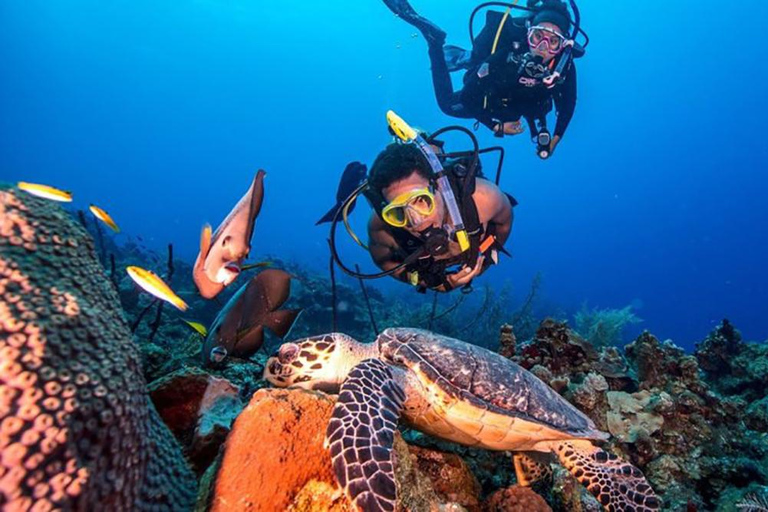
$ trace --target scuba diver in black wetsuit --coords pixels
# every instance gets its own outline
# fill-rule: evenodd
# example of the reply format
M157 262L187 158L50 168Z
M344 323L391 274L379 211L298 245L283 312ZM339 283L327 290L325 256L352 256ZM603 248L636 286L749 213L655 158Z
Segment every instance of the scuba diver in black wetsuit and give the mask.
M579 26L578 10L572 0L571 5L575 19L573 23L567 5L561 0L528 0L526 8L499 2L489 2L476 8L470 20L470 36L474 16L480 9L492 5L508 6L507 12L488 11L484 28L473 41L472 53L445 43L446 33L427 19L417 14L406 0L383 0L389 9L421 32L428 44L433 82L438 105L443 112L452 117L475 119L489 128L498 136L519 134L525 130L520 119L526 119L540 158L545 159L551 155L561 140L573 115L576 102L576 70L572 59L583 55L588 39ZM463 89L454 91L450 73L466 68ZM557 122L552 136L547 128L546 116L552 110L553 102L557 112ZM527 17L514 17L509 15L512 8L528 11ZM578 33L587 39L583 46L576 44L574 39Z

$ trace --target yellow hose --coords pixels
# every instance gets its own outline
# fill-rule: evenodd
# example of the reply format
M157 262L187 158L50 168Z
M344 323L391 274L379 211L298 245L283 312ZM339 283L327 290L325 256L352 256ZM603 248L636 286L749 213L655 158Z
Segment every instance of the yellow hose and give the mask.
M495 54L495 53L499 39L506 21L510 14L513 7L517 4L518 0L514 0L512 6L508 7L504 14L497 30L491 52L491 55Z
M514 0L512 6L508 7L503 16L500 23L496 33L491 52L491 55L495 54L499 39L506 21L510 14L513 7L517 5L518 0ZM487 107L487 96L484 97L484 109L488 108Z

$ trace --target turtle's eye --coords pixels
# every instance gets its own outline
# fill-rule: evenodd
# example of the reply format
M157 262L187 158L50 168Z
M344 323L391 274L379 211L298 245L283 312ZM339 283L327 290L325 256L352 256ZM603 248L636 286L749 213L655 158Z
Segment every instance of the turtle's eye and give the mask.
M298 345L292 343L288 343L279 348L277 357L281 364L290 364L298 356L300 349Z

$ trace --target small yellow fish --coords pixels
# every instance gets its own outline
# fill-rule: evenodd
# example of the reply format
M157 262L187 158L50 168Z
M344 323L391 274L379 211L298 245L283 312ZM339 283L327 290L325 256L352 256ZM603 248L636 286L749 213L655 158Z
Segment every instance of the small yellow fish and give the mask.
M32 195L46 199L62 202L72 202L72 196L71 192L65 191L45 185L25 182L22 181L17 183L18 188Z
M208 330L204 325L200 323L195 321L191 321L184 319L182 319L185 323L198 333L205 338L208 334Z
M125 269L130 277L145 291L154 296L171 304L181 311L186 311L188 306L158 275L151 271L135 266L130 266Z
M89 208L93 215L104 223L111 228L114 232L119 233L120 229L109 214L104 210L92 204L89 207Z

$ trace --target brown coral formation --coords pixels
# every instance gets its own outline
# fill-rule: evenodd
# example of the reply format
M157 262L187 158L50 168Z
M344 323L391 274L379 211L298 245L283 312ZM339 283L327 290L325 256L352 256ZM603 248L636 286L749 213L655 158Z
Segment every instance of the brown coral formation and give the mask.
M515 485L508 488L497 491L493 494L484 502L483 510L486 512L552 512L552 510L543 498L529 488Z
M446 453L410 445L409 451L415 459L418 470L429 478L435 492L443 502L448 502L460 505L471 512L480 510L480 498L481 488L479 483L464 460L456 454Z
M598 358L598 353L589 343L571 331L565 323L547 319L542 322L532 341L521 347L515 360L525 368L530 369L537 365L546 367L555 375L566 375L576 373L585 373L589 371L591 362Z
M60 208L49 202L0 184L0 507L16 510L76 509L81 510L182 510L190 507L195 483L180 454L179 448L148 402L137 352L123 318L117 295L97 262L91 238Z
M513 325L507 324L503 324L500 329L499 346L499 354L510 359L516 354L516 338Z

